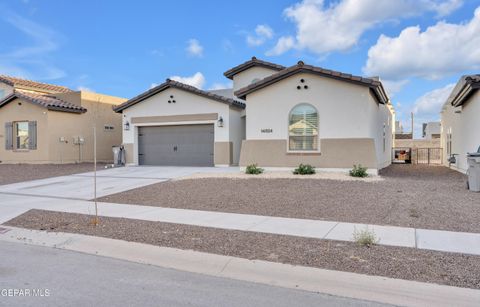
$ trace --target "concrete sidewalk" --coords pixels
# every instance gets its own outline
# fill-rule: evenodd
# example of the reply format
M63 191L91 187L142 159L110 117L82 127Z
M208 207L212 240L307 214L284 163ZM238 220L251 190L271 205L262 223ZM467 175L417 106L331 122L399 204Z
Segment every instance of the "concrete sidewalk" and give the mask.
M5 226L6 230L0 233L0 241L9 242L19 242L27 244L58 248L73 251L148 264L185 271L294 289L328 294L396 305L409 306L477 306L480 299L480 291L478 290L381 277L307 267L217 255L193 251L183 250L83 235L62 233L50 233Z
M419 229L404 227L359 224L340 222L276 217L193 210L122 204L99 203L99 215L109 217L118 217L160 222L165 222L237 230L296 236L323 239L346 241L353 241L353 234L355 230L362 230L367 228L373 231L379 240L378 244L470 254L480 255L480 234L433 230ZM87 214L94 213L94 203L88 201L12 195L0 193L2 200L0 207L0 224L32 208L64 212Z

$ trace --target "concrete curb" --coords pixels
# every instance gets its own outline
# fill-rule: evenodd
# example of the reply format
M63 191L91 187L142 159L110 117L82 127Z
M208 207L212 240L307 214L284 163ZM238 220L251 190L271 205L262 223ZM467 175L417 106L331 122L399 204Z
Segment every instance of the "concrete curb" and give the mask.
M281 287L328 294L333 295L397 305L408 306L477 306L480 301L480 290L454 287L345 272L335 271L277 263L239 258L144 244L84 235L63 233L50 233L13 227L1 227L10 229L5 233L0 234L0 241L15 242L56 248L113 258L185 271Z

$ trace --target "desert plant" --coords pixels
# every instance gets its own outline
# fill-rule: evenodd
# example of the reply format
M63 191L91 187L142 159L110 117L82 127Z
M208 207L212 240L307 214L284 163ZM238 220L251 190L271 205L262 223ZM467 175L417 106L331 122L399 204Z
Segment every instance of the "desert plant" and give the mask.
M371 230L367 227L364 228L366 229L360 230L360 231L355 228L354 229L353 235L353 239L358 245L369 247L379 242L379 240L376 236L373 230Z
M359 177L363 178L368 176L367 169L366 167L362 167L359 163L359 165L354 165L352 170L349 171L350 176L355 177Z
M246 167L246 169L245 173L248 174L253 174L255 175L260 174L264 172L264 169L257 166L257 164L251 164Z
M300 175L306 175L315 174L316 172L314 167L308 164L300 164L293 172L293 174Z

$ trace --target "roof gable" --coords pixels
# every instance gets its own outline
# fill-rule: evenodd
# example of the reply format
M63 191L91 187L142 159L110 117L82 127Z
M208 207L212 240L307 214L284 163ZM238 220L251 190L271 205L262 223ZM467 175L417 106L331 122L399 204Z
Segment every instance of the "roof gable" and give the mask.
M197 88L180 82L167 79L165 82L137 96L114 108L114 112L120 112L136 104L169 88L174 88L186 91L193 94L216 101L227 104L233 107L241 109L245 109L245 105L243 102L230 98L219 95L214 93L201 90Z
M388 103L389 99L385 91L381 82L375 79L362 77L322 68L310 65L305 65L301 60L296 65L289 67L274 74L259 81L238 90L234 94L241 99L245 99L248 94L252 93L291 76L301 73L310 73L350 83L369 87L373 95L379 103L386 104Z
M285 66L280 65L273 63L257 59L256 57L252 57L251 60L245 62L228 70L228 71L224 72L224 76L230 79L233 79L233 76L253 67L262 67L271 69L276 71L280 71L286 68Z
M27 88L36 89L40 91L44 91L53 93L56 92L62 93L73 92L72 90L66 87L38 82L19 78L4 75L0 75L0 81L11 86L16 87L23 87Z
M26 92L15 90L13 93L0 100L0 108L4 106L10 102L18 98L45 108L49 110L73 113L84 113L88 110L78 105L61 100L53 96L47 95L43 95Z

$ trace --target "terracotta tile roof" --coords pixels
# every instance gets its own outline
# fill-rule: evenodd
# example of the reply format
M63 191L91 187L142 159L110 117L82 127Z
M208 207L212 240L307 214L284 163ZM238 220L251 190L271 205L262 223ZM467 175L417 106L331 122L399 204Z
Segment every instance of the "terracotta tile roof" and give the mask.
M344 73L337 71L330 70L319 67L304 64L301 60L298 64L291 66L263 79L238 90L233 94L241 99L245 99L247 95L262 88L266 87L281 80L298 73L311 73L335 79L369 87L378 101L383 104L388 104L389 99L380 81L372 78L367 78Z
M15 90L12 94L7 96L0 101L0 108L7 104L16 98L25 100L29 102L51 110L58 111L74 113L83 113L88 110L81 106L61 100L50 95L46 95L36 94L19 90Z
M480 74L473 75L469 75L463 76L461 78L455 87L447 100L446 104L450 104L456 107L463 105L480 87Z
M224 73L224 76L230 79L233 79L233 76L252 67L258 66L268 68L279 71L285 69L286 67L284 66L269 62L257 59L256 57L252 57L251 60L245 62L241 64L230 69Z
M21 86L38 89L39 90L44 90L54 92L60 92L62 93L73 92L72 90L66 87L38 82L9 76L1 75L0 76L0 82L3 82L11 86L18 87L16 86Z
M198 89L198 88L173 80L167 79L165 82L135 97L118 106L114 107L114 112L120 112L152 96L169 88L176 88L207 98L230 105L231 106L243 109L245 108L245 104L243 102L230 98L226 97L210 92Z

